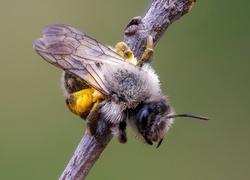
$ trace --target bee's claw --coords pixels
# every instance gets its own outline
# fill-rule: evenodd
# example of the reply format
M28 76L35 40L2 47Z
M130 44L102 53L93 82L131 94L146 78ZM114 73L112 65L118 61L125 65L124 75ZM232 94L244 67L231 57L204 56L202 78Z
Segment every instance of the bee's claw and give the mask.
M144 62L145 63L150 63L153 59L154 55L153 44L153 39L151 35L149 35L146 40L146 48L140 60L138 61L137 66L142 66Z
M131 63L135 65L137 64L137 59L135 58L133 53L127 44L123 42L120 42L116 44L116 52L120 55L126 60Z
M133 53L127 44L123 42L120 42L116 44L116 52L129 62L139 67L140 67L144 64L142 63L148 63L152 61L154 56L153 43L153 39L151 35L149 35L146 40L146 47L144 52L140 60L138 60L135 58Z

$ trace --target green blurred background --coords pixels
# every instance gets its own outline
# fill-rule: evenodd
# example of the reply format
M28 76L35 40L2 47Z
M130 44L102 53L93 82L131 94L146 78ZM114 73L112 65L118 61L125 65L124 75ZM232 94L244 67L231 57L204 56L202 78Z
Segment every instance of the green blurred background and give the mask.
M250 1L237 1L233 0L221 1L204 1L198 0L191 12L172 24L155 48L155 59L152 64L160 76L164 92L170 96L171 104L177 113L190 113L207 116L211 119L207 122L192 119L178 118L159 149L140 143L129 130L129 142L125 145L118 144L116 137L113 139L91 171L87 179L142 179L146 180L157 179L220 180L224 179L231 180L237 179L246 180L250 179L250 133L249 129L250 121L249 117L250 65L249 57L250 47L250 27L249 14ZM41 59L32 48L33 39L40 37L44 26L54 23L62 23L74 26L106 44L113 45L123 40L123 30L132 17L144 14L151 0L141 1L128 0L124 1L79 0L75 1L57 0L51 1L47 0L39 1L32 0L16 1L1 0L0 5L0 62L1 91L0 99L0 179L8 180L19 179L33 179L40 180L57 179L66 166L85 131L85 122L68 111L65 107L60 84L61 71Z

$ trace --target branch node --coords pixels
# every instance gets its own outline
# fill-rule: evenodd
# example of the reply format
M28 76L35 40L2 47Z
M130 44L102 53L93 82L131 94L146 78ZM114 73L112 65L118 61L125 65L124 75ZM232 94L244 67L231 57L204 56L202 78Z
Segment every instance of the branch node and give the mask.
M129 36L133 35L139 30L143 29L142 18L139 16L132 18L131 20L126 27L124 31L125 35Z

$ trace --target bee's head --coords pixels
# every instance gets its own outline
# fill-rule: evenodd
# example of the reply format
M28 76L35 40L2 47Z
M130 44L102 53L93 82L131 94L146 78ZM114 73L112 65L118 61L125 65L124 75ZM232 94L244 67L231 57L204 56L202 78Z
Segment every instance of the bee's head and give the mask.
M165 135L171 127L174 121L175 116L176 117L189 117L203 120L207 120L209 119L205 117L192 115L188 114L184 114L174 115L174 113L171 109L165 98L162 98L161 100L141 103L137 108L136 115L135 113L134 120L136 128L141 136L143 137L148 144L152 145L154 141L155 142L158 142L157 148L160 146Z
M154 141L155 142L159 142L157 147L159 147L164 137L164 136L171 127L173 123L173 118L168 118L172 113L170 107L165 99L163 99L159 101L146 102L142 103L138 106L135 117L134 115L135 124L136 128L141 136L143 136L143 137L148 144L152 145Z

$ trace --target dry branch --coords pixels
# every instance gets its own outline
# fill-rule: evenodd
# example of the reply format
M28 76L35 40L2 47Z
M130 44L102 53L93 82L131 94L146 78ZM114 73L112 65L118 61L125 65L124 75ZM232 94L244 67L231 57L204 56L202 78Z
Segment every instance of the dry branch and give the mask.
M158 42L165 31L169 26L173 22L178 19L185 14L188 13L194 4L195 0L153 0L145 14L144 17L136 17L131 20L125 29L125 33L124 42L127 43L137 58L140 58L145 48L145 40L148 35L150 35L153 37L154 45ZM107 128L105 129L98 129L98 137L95 139L86 133L84 135L66 168L59 179L62 180L83 180L87 175L105 148L113 137L109 129L109 124L100 119L99 123L105 123Z

